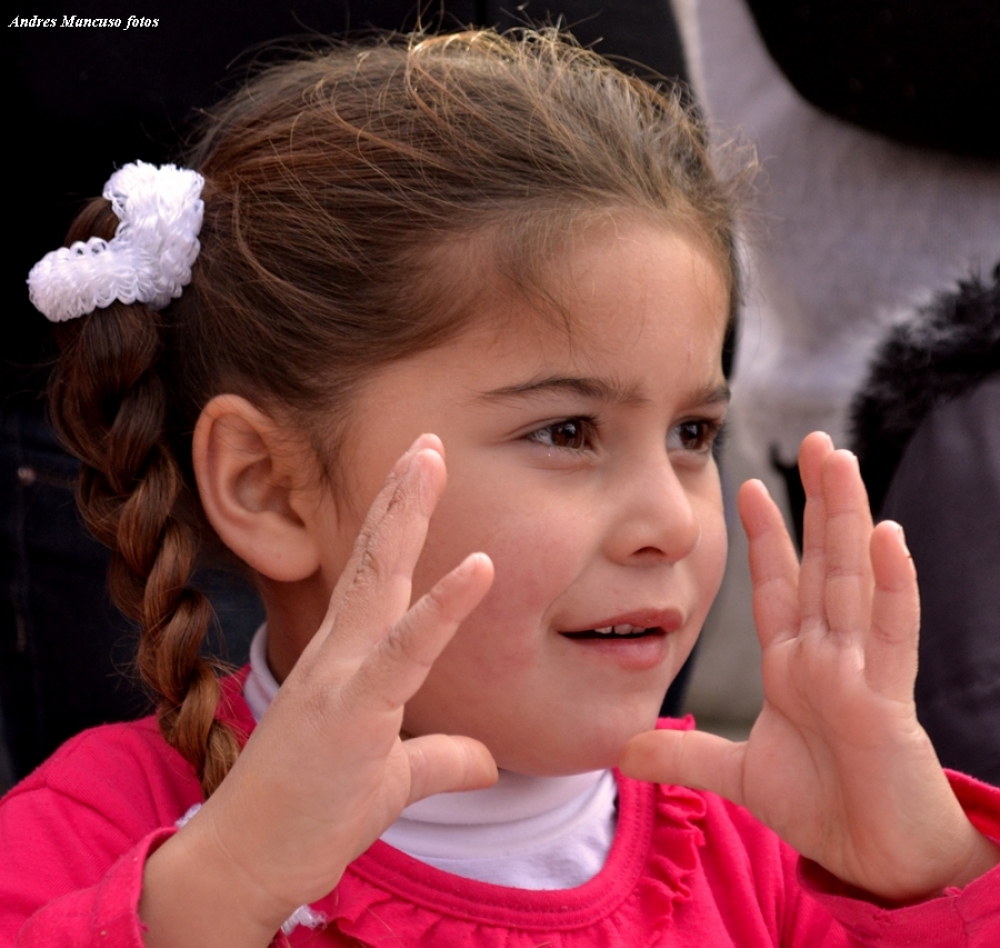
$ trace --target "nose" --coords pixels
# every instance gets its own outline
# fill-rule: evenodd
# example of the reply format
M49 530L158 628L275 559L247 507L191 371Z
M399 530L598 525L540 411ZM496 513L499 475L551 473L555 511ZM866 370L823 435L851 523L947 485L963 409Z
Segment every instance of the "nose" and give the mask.
M609 493L616 506L613 526L608 535L607 552L612 560L623 564L677 562L688 556L697 546L701 533L700 507L690 472L678 473L667 455L662 455L655 463L625 472Z

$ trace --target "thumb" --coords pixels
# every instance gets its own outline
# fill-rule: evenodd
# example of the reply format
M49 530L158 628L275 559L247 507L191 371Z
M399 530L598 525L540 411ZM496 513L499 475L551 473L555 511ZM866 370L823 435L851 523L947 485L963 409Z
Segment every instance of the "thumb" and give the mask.
M711 791L739 805L744 805L742 782L743 765L746 743L733 743L719 736L695 730L681 731L665 729L641 733L626 743L619 761L619 768L626 776L640 780L679 785Z
M494 785L498 777L498 771L494 759L484 744L469 737L433 734L405 740L402 745L410 764L410 789L407 805L437 793L481 789Z

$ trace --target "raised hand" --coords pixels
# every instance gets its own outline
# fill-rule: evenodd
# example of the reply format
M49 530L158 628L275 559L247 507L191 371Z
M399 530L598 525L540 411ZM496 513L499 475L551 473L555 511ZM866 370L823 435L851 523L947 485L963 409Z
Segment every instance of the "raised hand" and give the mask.
M969 824L914 713L913 689L916 672L919 611L915 572L899 526L888 521L873 527L855 457L835 449L827 435L816 432L803 441L799 462L806 498L804 551L800 566L779 512L760 481L744 484L739 497L740 514L749 539L755 619L763 652L764 705L747 742L737 744L700 732L657 731L639 735L626 745L620 768L630 776L712 790L745 807L799 851L845 881L886 899L905 900L931 897L947 886L967 883L998 862L998 850Z
M334 888L347 864L370 845L408 804L432 793L489 786L496 778L496 767L485 745L468 738L432 734L403 742L399 736L404 703L417 691L437 656L492 583L492 564L484 554L472 554L410 608L411 576L425 540L428 522L445 484L445 472L439 439L425 435L397 462L369 512L348 565L339 579L323 624L297 662L227 778L190 823L148 859L140 914L149 929L146 945L267 945L281 924L299 906L321 898ZM209 928L204 932L202 909L208 910Z

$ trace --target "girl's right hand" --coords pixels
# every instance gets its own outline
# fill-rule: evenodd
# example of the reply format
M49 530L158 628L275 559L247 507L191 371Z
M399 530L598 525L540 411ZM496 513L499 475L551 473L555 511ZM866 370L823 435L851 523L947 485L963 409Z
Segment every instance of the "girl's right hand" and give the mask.
M431 666L459 626L485 595L492 581L493 567L487 555L474 552L410 608L411 576L426 537L428 522L446 483L442 447L435 435L422 435L394 466L367 516L351 558L335 588L326 617L225 780L196 816L147 860L139 915L147 927L146 946L267 945L294 909L323 897L336 886L347 864L368 848L410 803L438 792L482 788L496 781L496 766L486 746L470 738L434 734L404 741L399 736L404 704L421 686Z

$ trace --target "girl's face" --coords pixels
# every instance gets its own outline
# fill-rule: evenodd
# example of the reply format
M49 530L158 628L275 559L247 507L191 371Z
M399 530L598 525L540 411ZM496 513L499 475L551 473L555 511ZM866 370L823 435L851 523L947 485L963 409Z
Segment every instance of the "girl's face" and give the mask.
M376 376L360 396L353 439L344 463L351 503L338 505L338 527L324 552L323 571L330 591L350 553L362 517L394 461L422 431L438 434L445 445L448 481L414 577L414 600L471 551L485 551L495 564L495 582L484 601L465 622L406 709L404 729L412 735L441 731L475 736L491 749L500 767L530 774L563 774L614 765L626 739L653 726L665 690L690 652L721 581L726 545L719 477L710 447L728 406L720 355L727 318L727 291L716 264L698 244L673 232L637 222L616 221L579 238L557 262L550 290L568 316L568 324L532 313L527 302L499 296L486 304L473 327L448 344L394 364Z

